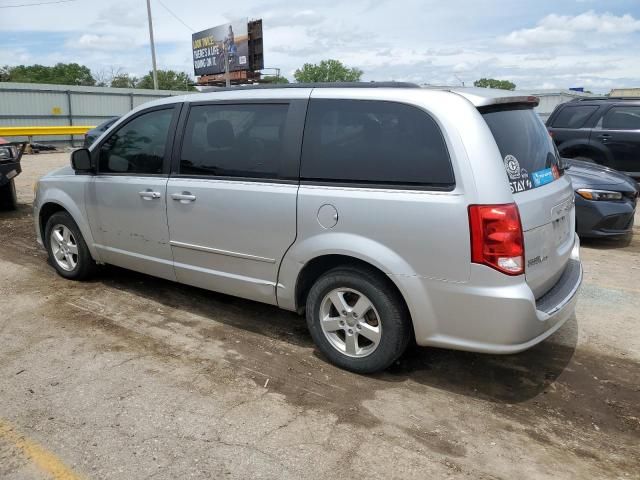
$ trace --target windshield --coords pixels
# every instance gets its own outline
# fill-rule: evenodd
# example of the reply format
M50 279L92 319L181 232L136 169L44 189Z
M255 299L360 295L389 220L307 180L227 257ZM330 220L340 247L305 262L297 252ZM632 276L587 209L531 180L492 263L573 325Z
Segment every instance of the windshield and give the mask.
M511 106L494 107L480 110L493 135L501 154L512 192L516 193L542 186L555 180L562 174L562 167L558 153L548 132L541 120L530 106Z

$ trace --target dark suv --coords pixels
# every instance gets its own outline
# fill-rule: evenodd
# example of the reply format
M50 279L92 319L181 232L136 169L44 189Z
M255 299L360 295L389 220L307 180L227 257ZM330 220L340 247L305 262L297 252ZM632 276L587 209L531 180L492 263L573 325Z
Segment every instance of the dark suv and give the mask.
M597 163L623 172L635 178L640 178L640 98L585 98L558 105L547 121L547 127L562 156Z

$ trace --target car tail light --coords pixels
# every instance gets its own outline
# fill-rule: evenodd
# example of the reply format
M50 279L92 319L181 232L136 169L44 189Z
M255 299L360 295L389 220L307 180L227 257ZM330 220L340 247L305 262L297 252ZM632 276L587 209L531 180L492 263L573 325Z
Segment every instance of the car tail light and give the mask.
M469 218L471 241L471 259L473 263L483 264L488 266L508 275L520 275L524 273L524 242L521 222L518 209L515 203L510 204L488 205L469 205Z

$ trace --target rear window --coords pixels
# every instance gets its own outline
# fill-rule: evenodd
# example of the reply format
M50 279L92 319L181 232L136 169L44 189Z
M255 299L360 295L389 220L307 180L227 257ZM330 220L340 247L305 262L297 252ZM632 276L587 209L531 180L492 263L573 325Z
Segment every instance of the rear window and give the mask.
M450 189L455 183L450 159L442 133L434 120L425 112L415 107L393 102L358 100L313 99L310 103L306 121L301 168L301 179L315 181L380 185L422 186L428 188Z
M598 106L566 106L559 111L554 120L552 126L555 128L581 128L592 113L598 109Z
M509 107L482 109L482 114L493 135L501 154L512 192L517 193L547 184L558 178L562 173L562 167L558 153L548 132L541 120L531 107Z

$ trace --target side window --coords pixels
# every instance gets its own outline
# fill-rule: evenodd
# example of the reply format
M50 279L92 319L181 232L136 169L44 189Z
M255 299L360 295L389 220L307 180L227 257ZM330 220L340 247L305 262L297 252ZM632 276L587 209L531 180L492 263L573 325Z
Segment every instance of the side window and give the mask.
M259 178L279 178L283 156L283 137L289 104L239 104L233 105L213 104L211 105L199 105L191 107L185 130L180 159L180 174Z
M117 130L102 144L99 153L98 172L104 173L153 174L162 173L168 133L174 110L172 108L163 110L157 110L138 116Z
M581 128L589 117L600 107L597 106L566 106L560 110L555 119L552 126L556 128L570 128L574 129Z
M450 188L454 183L452 167L443 136L437 124L427 113L415 107L393 102L358 100L328 100L320 99L310 101L305 130L300 178L310 180L380 184L421 185Z
M625 130L640 130L640 107L634 106L615 106L606 113L602 120L602 129Z

